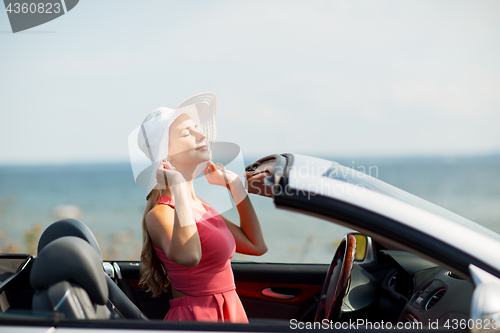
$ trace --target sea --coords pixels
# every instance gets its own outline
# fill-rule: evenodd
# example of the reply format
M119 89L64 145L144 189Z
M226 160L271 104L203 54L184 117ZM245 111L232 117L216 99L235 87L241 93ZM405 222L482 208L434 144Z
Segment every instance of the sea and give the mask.
M95 234L106 260L139 260L142 241L142 228L141 223L145 205L146 190L136 185L130 163L117 163L38 165L0 165L0 253L25 253L36 254L37 243L42 231L53 222L66 217L75 218L86 224ZM347 158L323 157L355 170L361 171L465 217L500 234L500 155L470 157L449 157ZM261 224L269 250L265 255L259 257L236 254L232 260L241 261L300 263L329 263L342 236L350 230L327 221L293 212L276 209L271 199L250 195ZM236 224L240 221L234 203L223 207L221 213ZM244 164L248 165L257 159L245 159Z

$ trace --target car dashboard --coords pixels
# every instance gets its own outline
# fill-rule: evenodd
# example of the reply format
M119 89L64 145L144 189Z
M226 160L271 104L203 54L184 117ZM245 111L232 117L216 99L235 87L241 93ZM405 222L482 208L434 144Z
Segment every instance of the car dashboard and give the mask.
M388 250L379 250L376 263L356 265L352 272L350 289L344 300L343 311L343 320L362 318L375 321L405 322L421 323L425 328L429 325L442 327L448 325L452 325L454 321L468 320L473 289L472 283L448 270L408 252ZM372 303L372 307L355 307L351 306L362 293L365 299L361 302L365 304ZM370 281L361 287L357 281L362 274L365 280L367 276ZM370 308L370 311L363 311L364 308Z

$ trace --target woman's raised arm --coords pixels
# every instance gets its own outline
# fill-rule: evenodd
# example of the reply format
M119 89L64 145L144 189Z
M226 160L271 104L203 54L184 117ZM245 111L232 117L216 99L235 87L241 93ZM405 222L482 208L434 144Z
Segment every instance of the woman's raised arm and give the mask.
M196 266L199 262L202 256L200 239L187 192L186 183L181 173L174 170L167 165L161 164L157 172L159 182L165 184L165 180L161 181L166 176L169 188L175 199L175 209L166 205L158 205L149 212L146 217L146 222L150 236L154 245L162 249L170 260L186 267Z
M240 253L252 255L262 255L267 252L268 248L265 242L263 234L259 220L248 195L247 194L243 184L237 175L233 172L225 169L222 164L218 163L214 165L212 161L210 171L205 172L207 179L211 184L220 185L225 185L227 184L237 208L240 218L240 227L221 215L222 218L235 239L236 245L236 251Z

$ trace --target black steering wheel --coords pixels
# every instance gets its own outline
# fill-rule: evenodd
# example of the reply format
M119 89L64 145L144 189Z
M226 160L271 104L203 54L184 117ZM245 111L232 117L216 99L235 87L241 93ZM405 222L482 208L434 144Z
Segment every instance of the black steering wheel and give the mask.
M347 234L343 238L338 247L332 261L325 279L315 317L315 321L319 322L325 319L330 320L337 321L340 317L342 313L342 305L349 283L354 262L356 246L356 238L351 234Z

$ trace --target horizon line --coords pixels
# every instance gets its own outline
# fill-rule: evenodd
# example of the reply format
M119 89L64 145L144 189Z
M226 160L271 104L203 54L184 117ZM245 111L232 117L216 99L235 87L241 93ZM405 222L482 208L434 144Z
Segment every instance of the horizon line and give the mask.
M297 153L296 154L304 155L331 160L336 160L357 159L361 160L374 159L382 159L387 160L392 159L396 160L405 159L425 159L440 158L444 159L479 158L491 158L500 157L500 152L491 152L489 153L467 154L439 154L435 153L423 154L366 154L346 155L324 154L317 154ZM37 166L53 166L76 165L99 165L122 164L130 164L130 160L124 159L109 160L101 159L89 159L85 160L70 160L48 161L39 161L34 165L32 161L0 161L0 167L8 167L36 165ZM251 160L255 161L271 154L258 155L250 154L243 160ZM286 151L279 154L287 153Z

